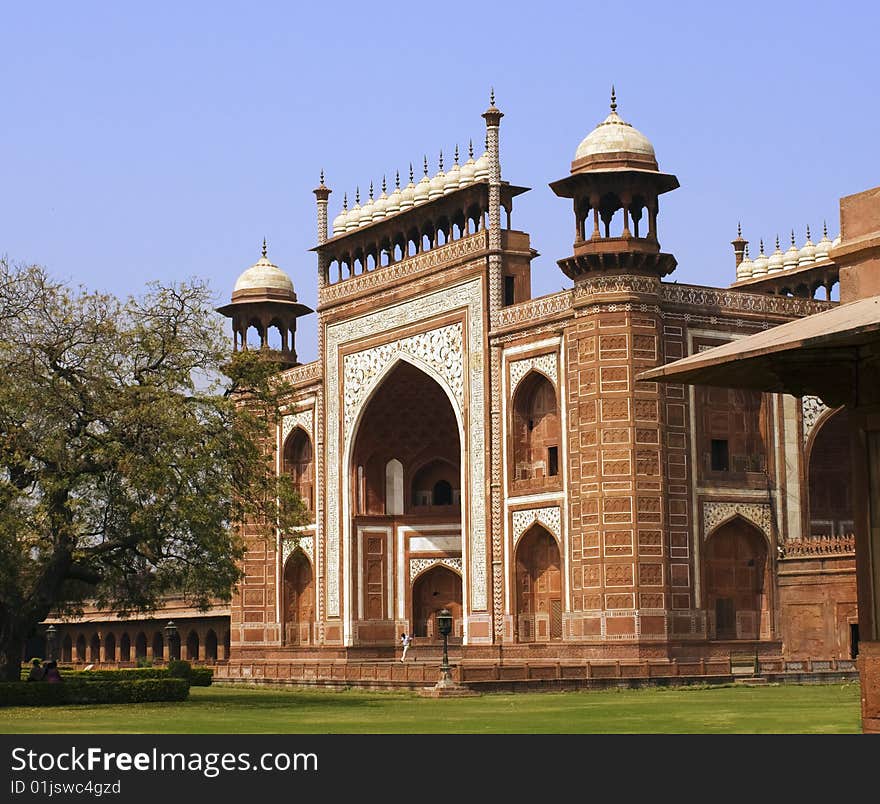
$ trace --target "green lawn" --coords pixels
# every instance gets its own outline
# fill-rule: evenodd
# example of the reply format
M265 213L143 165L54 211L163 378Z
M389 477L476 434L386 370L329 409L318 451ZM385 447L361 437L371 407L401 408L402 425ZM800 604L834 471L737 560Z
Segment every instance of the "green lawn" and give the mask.
M302 734L411 733L858 733L860 729L859 685L855 682L830 685L788 685L662 688L551 693L488 694L472 698L439 700L419 697L414 693L256 688L193 687L187 702L126 705L0 708L0 733L298 733Z

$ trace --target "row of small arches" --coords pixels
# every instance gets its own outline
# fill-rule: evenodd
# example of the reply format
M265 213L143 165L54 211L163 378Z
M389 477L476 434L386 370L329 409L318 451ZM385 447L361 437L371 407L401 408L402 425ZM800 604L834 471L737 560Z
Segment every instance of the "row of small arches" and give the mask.
M94 633L87 639L85 634L80 633L74 641L69 633L62 639L60 660L65 663L82 662L98 663L102 661L111 662L130 662L148 658L148 645L151 649L153 662L168 659L167 644L163 631L154 631L151 640L144 631L137 632L133 640L126 631L119 638L112 632L107 633L102 640L98 633ZM204 639L204 658L199 657L201 642L199 635L195 630L190 630L185 639L181 639L180 658L189 661L204 661L210 663L218 661L220 643L215 629L208 629ZM230 637L228 630L224 635L225 656L228 657ZM102 646L104 650L104 659L100 658Z

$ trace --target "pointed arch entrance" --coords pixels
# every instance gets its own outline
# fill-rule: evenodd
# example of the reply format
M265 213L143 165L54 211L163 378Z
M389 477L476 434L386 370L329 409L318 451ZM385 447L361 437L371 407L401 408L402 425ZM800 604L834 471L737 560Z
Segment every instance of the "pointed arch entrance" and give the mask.
M444 608L451 612L453 619L453 630L450 637L461 637L462 603L462 579L458 573L441 564L437 564L416 577L412 587L413 635L417 637L437 638L436 614Z
M704 563L704 587L706 591L706 603L710 634L714 639L757 639L770 636L770 564L766 540L759 529L738 515L712 532L707 542Z
M408 568L412 557L461 559L463 462L460 419L449 391L429 370L402 358L387 370L364 406L354 426L349 462L348 489L351 514L351 540L348 552L349 584L346 588L354 642L396 645L399 621L415 618L406 628L416 630L416 619L424 620L419 629L425 633L432 610L425 600L417 614ZM457 607L457 620L461 622L462 577L453 572L454 582L447 577L439 589L448 605Z
M311 644L315 617L315 586L312 566L306 554L300 549L295 549L285 564L283 580L284 620L284 640L287 645L300 645Z
M808 490L810 531L808 535L812 538L852 537L854 533L854 519L851 487L852 481L852 455L850 441L850 427L847 410L843 409L824 419L810 445L808 469L809 479Z
M560 552L554 536L537 522L522 537L516 546L515 584L517 641L523 642L556 640L562 638L562 578Z

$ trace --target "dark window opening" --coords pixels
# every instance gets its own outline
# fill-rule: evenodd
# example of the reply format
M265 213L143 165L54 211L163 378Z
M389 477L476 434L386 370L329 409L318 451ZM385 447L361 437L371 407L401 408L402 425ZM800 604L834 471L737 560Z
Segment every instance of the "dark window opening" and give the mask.
M711 439L711 469L714 471L729 471L729 462L728 439Z
M450 483L444 480L440 480L434 485L433 492L433 505L452 505L453 499L452 487Z
M515 278L512 276L504 276L504 306L512 305L515 300Z
M558 475L558 446L552 446L548 448L548 476L554 476Z
M850 623L850 656L854 661L857 657L859 652L859 627L857 623Z

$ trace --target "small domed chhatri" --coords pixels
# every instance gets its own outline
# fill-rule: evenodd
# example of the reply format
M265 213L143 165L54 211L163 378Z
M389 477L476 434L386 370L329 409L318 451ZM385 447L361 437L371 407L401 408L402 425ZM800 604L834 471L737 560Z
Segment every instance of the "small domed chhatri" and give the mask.
M235 351L248 349L248 330L255 329L259 339L259 350L267 350L278 363L289 367L298 364L295 346L296 319L313 312L311 308L298 302L291 278L280 268L268 259L266 241L264 237L261 258L238 277L233 290L230 303L218 308L217 312L232 320ZM270 330L275 330L280 347L270 346Z

